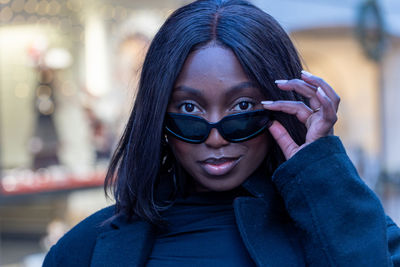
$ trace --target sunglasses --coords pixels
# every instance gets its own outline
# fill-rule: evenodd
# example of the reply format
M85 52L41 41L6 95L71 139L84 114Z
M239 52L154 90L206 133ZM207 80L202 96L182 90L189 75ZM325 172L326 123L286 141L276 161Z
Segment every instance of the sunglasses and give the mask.
M165 126L166 131L182 141L197 144L204 142L208 137L211 129L216 128L222 137L229 142L242 142L253 138L264 131L267 127L271 117L271 112L267 110L257 110L255 111L245 112L226 116L216 123L211 123L203 118L198 116L176 113L166 113Z

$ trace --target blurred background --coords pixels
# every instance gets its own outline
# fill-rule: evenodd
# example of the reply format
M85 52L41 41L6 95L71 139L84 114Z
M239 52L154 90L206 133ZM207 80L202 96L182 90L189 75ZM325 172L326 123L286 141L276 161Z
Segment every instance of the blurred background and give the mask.
M92 212L113 203L105 198L102 187L109 159L124 126L133 103L142 61L152 37L169 14L178 7L192 1L172 0L0 0L0 266L40 266L47 250L63 233ZM326 0L322 1L304 0L253 0L252 2L275 17L290 34L304 61L307 70L322 77L334 87L342 99L336 131L343 141L361 176L382 200L386 211L396 222L400 222L400 0Z

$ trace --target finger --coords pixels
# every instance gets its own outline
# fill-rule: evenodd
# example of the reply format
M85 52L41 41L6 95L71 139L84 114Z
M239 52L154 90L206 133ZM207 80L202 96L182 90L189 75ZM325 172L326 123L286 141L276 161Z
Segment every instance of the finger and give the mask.
M314 112L307 106L302 102L298 101L262 101L263 107L266 109L276 111L281 111L296 116L298 120L305 124L310 115Z
M318 88L313 85L309 84L306 82L302 80L298 79L294 79L290 80L276 80L275 82L280 89L285 90L293 90L302 95L308 98L316 97L315 96L315 94L317 89Z
M323 119L327 122L327 126L328 128L333 127L333 124L337 121L337 117L336 110L334 104L331 100L322 89L321 87L318 87L316 96L319 100L321 104L321 110Z
M321 87L325 93L331 100L334 105L336 112L338 108L340 102L340 98L331 86L321 78L314 75L308 72L303 70L302 72L302 76L301 76L304 81L316 87L316 88Z
M274 121L270 127L269 126L269 131L276 141L281 149L286 159L288 159L292 157L297 151L299 147L294 141L291 137L287 131L278 121Z
M316 96L316 93L317 87L314 86L302 80L298 79L293 79L291 80L279 80L275 81L280 89L285 90L293 90L302 95L308 98L309 98L309 102L310 106L312 109L316 109L320 107L320 104Z

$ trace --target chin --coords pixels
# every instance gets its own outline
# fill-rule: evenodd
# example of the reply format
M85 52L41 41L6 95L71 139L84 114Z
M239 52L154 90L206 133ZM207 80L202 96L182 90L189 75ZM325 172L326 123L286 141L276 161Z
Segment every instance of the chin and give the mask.
M244 181L240 181L229 179L214 179L206 178L205 182L204 179L199 180L195 180L196 184L196 191L201 192L211 191L215 191L219 192L232 190L240 186Z

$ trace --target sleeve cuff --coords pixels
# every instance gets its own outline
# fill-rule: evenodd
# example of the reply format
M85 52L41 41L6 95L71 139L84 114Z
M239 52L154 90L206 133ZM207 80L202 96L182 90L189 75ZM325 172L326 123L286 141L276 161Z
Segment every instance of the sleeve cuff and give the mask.
M278 186L278 188L283 186L287 183L294 180L292 179L307 166L313 164L313 163L322 159L333 155L334 154L339 154L343 153L346 154L345 148L340 140L337 136L327 136L319 139L306 146L299 151L291 158L285 162L280 165L275 171L272 177L272 181Z

